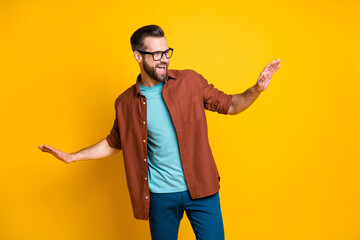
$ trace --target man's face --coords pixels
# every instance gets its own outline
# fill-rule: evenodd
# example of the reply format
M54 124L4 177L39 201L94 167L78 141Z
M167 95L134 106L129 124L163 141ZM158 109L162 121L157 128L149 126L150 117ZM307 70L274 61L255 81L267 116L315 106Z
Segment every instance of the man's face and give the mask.
M169 59L168 60L164 54L161 59L157 61L154 61L152 55L150 54L144 54L143 57L143 67L145 72L152 78L160 82L164 82L167 78L168 77L168 73ZM146 37L144 40L145 47L144 51L151 52L161 51L165 51L169 48L165 37Z

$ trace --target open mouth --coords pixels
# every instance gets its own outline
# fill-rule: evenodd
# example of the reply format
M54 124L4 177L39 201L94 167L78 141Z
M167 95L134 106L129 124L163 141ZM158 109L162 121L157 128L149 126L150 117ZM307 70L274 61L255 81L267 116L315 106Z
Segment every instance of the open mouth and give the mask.
M165 74L166 72L166 70L167 66L165 65L161 65L163 66L156 66L156 68L160 74Z

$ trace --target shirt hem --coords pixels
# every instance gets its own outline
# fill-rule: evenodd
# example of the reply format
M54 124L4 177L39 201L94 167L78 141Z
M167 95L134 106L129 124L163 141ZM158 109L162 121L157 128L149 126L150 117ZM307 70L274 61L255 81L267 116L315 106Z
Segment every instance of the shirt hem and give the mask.
M186 191L188 190L187 186L186 188L174 189L167 189L159 191L155 190L155 191L150 190L151 193L173 193Z

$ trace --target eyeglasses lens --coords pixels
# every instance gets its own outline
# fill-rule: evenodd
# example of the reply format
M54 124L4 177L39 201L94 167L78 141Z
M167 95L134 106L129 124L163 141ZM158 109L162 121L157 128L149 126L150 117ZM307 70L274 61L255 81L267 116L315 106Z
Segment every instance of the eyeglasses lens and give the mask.
M169 59L172 55L173 51L170 49L166 50L168 51L163 52L159 51L160 52L155 52L153 55L154 60L157 61L161 59L163 55L164 54L166 58L168 58Z

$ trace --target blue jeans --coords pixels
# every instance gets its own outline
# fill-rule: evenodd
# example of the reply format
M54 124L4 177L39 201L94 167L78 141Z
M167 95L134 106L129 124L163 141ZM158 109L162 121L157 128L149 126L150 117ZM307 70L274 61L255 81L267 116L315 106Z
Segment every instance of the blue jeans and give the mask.
M150 212L149 221L152 240L174 240L178 239L178 235L179 225L185 210L193 229L197 240L224 240L224 231L220 204L219 193L203 198L192 200L188 191L183 192L169 193L150 193Z

